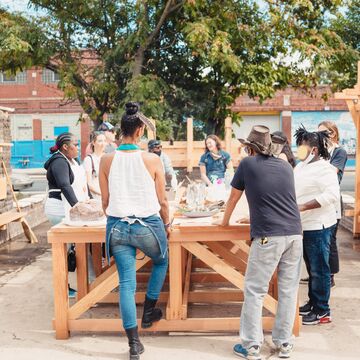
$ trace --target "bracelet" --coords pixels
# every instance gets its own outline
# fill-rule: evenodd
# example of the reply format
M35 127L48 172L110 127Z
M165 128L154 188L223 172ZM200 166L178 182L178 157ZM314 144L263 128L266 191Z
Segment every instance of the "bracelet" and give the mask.
M171 226L171 222L168 222L170 223L164 224L164 227L167 228Z

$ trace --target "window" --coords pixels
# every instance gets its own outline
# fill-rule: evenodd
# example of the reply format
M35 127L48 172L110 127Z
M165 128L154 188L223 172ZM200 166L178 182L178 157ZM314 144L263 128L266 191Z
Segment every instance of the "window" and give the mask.
M0 83L5 84L25 84L27 80L27 74L25 70L24 72L20 72L15 75L12 74L0 73Z
M45 84L54 83L58 82L60 79L60 77L58 73L46 68L42 70L42 80Z

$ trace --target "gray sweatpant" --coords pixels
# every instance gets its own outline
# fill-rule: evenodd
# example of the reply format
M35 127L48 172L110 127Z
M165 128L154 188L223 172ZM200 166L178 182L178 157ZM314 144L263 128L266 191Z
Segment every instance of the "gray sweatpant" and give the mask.
M246 349L254 345L261 345L263 341L262 316L263 298L268 292L269 283L276 268L278 267L278 306L272 335L273 341L276 346L286 343L292 343L292 331L295 318L297 303L297 297L300 277L302 254L302 235L294 235L290 236L276 236L267 238L267 243L262 244L261 238L255 238L251 246L245 278L244 303L242 308L240 326L240 336L242 344Z

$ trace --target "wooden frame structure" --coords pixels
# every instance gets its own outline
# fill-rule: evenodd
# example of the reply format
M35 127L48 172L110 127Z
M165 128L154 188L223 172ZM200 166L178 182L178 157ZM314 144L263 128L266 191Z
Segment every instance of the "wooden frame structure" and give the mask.
M170 143L170 141L162 141L163 150L171 158L173 167L178 167L187 168L187 172L192 172L194 167L198 167L198 162L201 156L204 152L204 141L194 141L193 118L187 118L186 122L187 126L187 137L186 141L175 141ZM230 154L236 167L238 164L239 152L240 144L237 140L232 138L232 120L230 116L225 119L225 134L223 144L223 148ZM155 132L149 131L147 135L149 141L156 138L156 129ZM140 144L142 149L147 149L147 141ZM157 123L153 120L152 120L155 127Z
M225 228L204 222L193 222L189 219L181 220L172 232L169 242L169 271L167 279L168 290L162 292L159 301L166 304L166 317L144 331L168 331L234 332L238 331L239 325L240 303L243 299L244 278L249 250L248 240L250 240L249 225L241 224L231 225ZM54 301L55 312L54 327L57 339L67 339L71 331L122 331L121 319L85 319L81 316L96 303L117 303L119 294L111 291L118 286L118 275L114 264L101 269L101 264L97 268L98 277L89 285L87 279L87 244L92 243L94 251L101 261L100 249L105 237L105 227L70 227L60 224L49 230L47 239L52 246L53 266ZM236 317L189 317L189 307L191 303L220 304L225 307L229 303L238 303L239 309ZM67 243L76 243L78 299L76 303L69 307L67 264ZM274 273L269 291L264 300L264 311L263 324L264 330L272 330L277 304L277 277ZM136 263L137 283L146 283L149 277L147 267L150 259L146 257ZM298 336L300 327L300 318L297 314L293 333ZM136 301L142 303L146 292L139 291L136 296ZM211 288L196 288L196 284L211 286ZM226 282L230 283L231 287L223 287ZM221 287L216 287L215 283L222 283Z
M339 93L335 93L335 99L340 99L345 100L355 125L356 129L356 137L357 141L356 150L356 164L355 187L355 206L353 215L354 219L353 224L353 234L355 238L360 238L360 62L359 60L358 65L357 84L351 89L345 89Z

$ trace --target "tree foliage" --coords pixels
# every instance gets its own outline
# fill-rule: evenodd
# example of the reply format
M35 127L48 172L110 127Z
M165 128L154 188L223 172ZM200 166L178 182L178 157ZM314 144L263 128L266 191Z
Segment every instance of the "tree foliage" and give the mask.
M191 116L208 124L204 132L220 133L226 116L231 115L236 121L238 115L231 113L231 106L239 95L246 94L261 101L273 96L277 90L290 86L306 89L311 89L322 82L331 81L335 88L345 84L350 70L343 66L344 62L350 63L357 55L353 40L347 38L341 30L341 21L347 21L346 17L339 18L338 8L344 3L339 0L292 0L284 1L270 0L259 2L252 0L88 0L30 0L31 5L47 14L45 18L16 20L10 28L16 39L9 41L19 47L20 51L0 51L0 65L2 69L12 69L35 64L46 66L59 72L61 77L60 86L68 99L78 99L84 110L94 122L100 122L104 114L122 112L125 101L134 100L144 103L142 109L147 115L157 119L161 137L179 137L183 132L184 118ZM2 30L0 40L10 36ZM354 33L359 31L354 17ZM5 14L10 20L19 15Z

